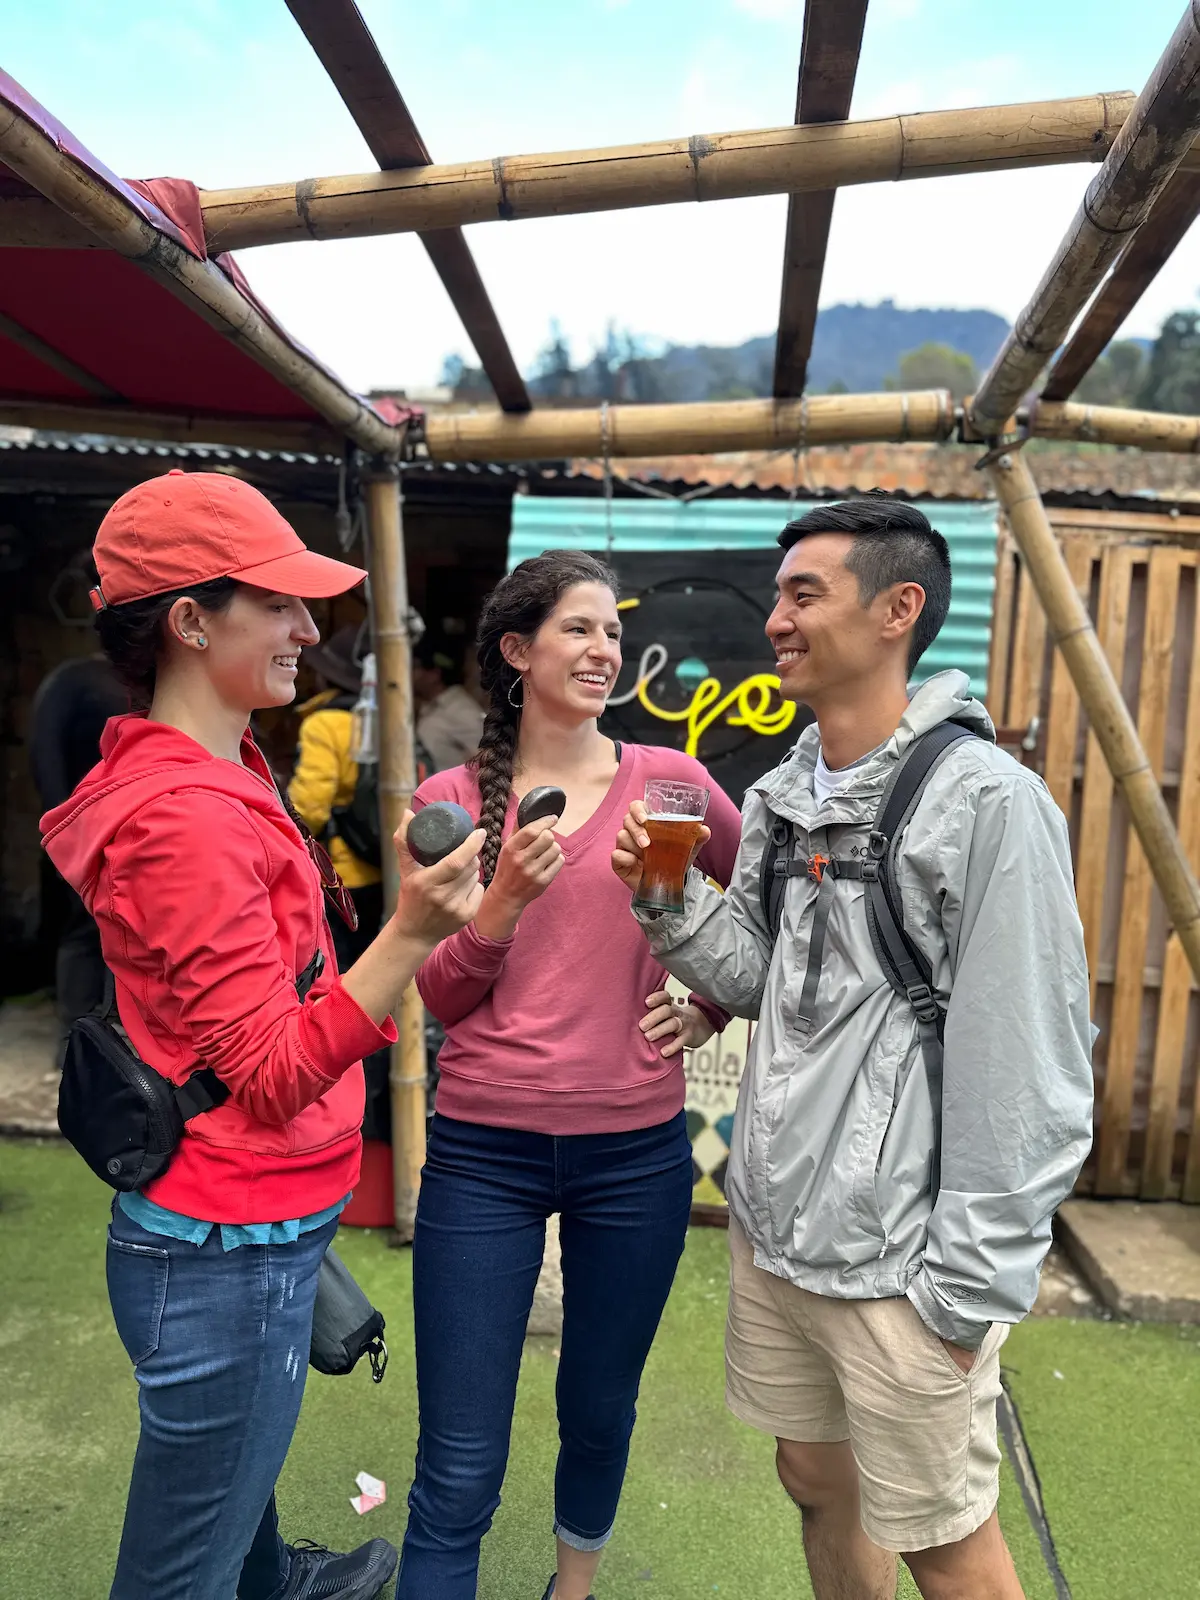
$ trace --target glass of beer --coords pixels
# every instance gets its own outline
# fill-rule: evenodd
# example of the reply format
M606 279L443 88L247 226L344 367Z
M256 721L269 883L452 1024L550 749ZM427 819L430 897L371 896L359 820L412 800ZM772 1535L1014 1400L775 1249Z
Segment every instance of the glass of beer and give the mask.
M672 913L684 911L684 884L695 846L701 835L709 798L709 789L697 785L670 780L651 780L646 785L644 797L647 813L644 829L651 843L644 853L641 880L633 900L634 907Z

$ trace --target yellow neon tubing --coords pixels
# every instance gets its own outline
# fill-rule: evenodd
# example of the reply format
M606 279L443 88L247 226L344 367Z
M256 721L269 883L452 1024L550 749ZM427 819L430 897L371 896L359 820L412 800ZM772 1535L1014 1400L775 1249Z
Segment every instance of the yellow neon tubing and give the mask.
M649 680L638 683L637 699L652 716L667 722L685 722L689 725L685 753L696 758L700 739L704 733L730 706L737 705L737 713L727 718L729 726L745 726L755 735L769 737L785 732L795 718L796 708L794 702L784 702L776 711L768 711L771 694L779 688L779 679L775 675L764 673L749 676L723 697L720 681L708 676L698 686L689 705L681 711L671 712L655 704L648 695Z

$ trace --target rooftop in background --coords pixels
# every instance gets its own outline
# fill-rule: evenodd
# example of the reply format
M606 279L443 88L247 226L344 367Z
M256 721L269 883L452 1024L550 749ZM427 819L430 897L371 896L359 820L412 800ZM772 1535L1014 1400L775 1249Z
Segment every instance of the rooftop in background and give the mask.
M791 452L744 452L726 455L615 459L612 463L615 493L697 497L757 497L836 498L879 488L903 498L974 501L991 499L989 479L975 470L973 452L959 446L910 443L811 448L796 460ZM306 490L335 497L342 456L332 450L283 450L208 443L149 441L92 434L51 432L0 425L0 481L26 478L44 491L56 476L67 491L97 472L131 481L176 463L193 463L195 470L231 470L268 488L303 478ZM1124 504L1156 501L1160 506L1187 509L1200 503L1200 457L1154 453L1103 446L1033 442L1025 450L1042 492L1052 502ZM599 460L577 459L564 463L410 463L404 473L412 489L437 481L490 484L493 491L575 495L602 492L603 469Z

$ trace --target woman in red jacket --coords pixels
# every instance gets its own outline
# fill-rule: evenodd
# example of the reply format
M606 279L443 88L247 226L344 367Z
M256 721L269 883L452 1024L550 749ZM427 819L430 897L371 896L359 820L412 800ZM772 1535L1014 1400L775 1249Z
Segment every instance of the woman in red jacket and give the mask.
M683 1048L705 1042L725 1017L706 1003L673 1006L611 866L612 839L628 804L652 777L710 784L702 764L676 750L615 743L596 726L622 666L615 574L586 552L554 551L522 563L492 592L480 621L480 679L491 700L477 760L427 779L416 801L459 801L487 828L482 857L488 887L475 922L442 944L420 970L417 985L447 1034L414 1238L414 1303L421 1432L396 1600L474 1600L482 1536L499 1502L526 1323L542 1257L547 1215L561 1213L564 1316L557 1393L561 1445L555 1483L557 1570L545 1594L560 1600L585 1600L612 1528L625 1471L640 1376L684 1245L693 1184L691 1150L685 1126ZM727 883L740 839L740 813L713 785L701 866ZM563 815L515 828L518 799L542 784L565 790Z
M395 1550L378 1538L347 1556L279 1538L273 1490L297 1420L307 1366L317 1271L358 1173L364 1089L360 1058L397 1038L390 1011L438 940L469 922L479 900L478 835L436 867L418 871L398 836L402 886L397 911L356 964L339 977L321 893L346 898L321 851L297 829L247 728L252 712L292 701L299 651L319 638L303 599L332 596L360 582L363 572L308 551L272 505L249 485L218 475L173 473L133 488L107 513L95 542L97 625L106 652L143 712L107 724L99 764L42 824L47 852L95 917L126 1033L140 1058L178 1085L199 1067L211 1067L231 1093L225 1102L191 1120L167 1171L143 1190L114 1200L106 1267L116 1327L136 1370L142 1422L111 1600L369 1600L395 1567Z

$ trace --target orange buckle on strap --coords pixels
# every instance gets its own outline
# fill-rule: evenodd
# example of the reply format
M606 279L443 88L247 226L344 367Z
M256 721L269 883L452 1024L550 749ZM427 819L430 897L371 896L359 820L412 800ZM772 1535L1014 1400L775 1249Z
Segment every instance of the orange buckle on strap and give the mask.
M819 885L823 882L824 870L830 862L831 858L816 854L808 859L808 876Z

